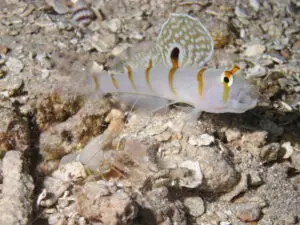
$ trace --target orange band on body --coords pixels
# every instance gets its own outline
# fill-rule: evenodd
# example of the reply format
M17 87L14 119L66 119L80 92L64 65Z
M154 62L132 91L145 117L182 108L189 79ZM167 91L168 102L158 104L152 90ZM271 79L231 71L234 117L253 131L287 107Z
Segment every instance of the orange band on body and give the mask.
M111 78L112 82L115 88L118 89L119 89L119 88L116 78L115 80L115 75L113 74L112 73Z
M128 65L126 66L127 68L128 77L132 85L132 86L136 92L136 87L134 82L132 72L132 68Z
M202 99L203 95L202 97L203 87L203 74L206 70L206 68L202 68L198 73L197 75L198 85L198 92L201 99Z
M171 58L171 59L173 66L170 70L169 72L169 76L168 78L169 82L169 86L172 93L176 96L177 96L175 89L173 85L173 83L174 75L176 71L178 68L178 59L176 58Z
M154 92L153 91L150 81L150 71L152 67L152 61L150 58L148 66L146 70L146 78L145 76L147 84L150 90L150 91Z

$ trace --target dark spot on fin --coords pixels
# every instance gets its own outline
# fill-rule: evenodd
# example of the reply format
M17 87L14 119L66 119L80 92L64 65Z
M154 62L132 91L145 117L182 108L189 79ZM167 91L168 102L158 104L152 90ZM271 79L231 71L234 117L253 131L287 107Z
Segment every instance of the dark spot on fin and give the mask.
M172 65L173 63L173 68L178 68L179 54L180 53L179 48L175 47L172 51L170 57L171 57Z

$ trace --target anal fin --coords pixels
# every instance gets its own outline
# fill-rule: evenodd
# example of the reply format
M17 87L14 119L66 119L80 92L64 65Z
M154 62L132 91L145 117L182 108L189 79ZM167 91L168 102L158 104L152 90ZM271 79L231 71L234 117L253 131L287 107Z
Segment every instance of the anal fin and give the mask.
M148 115L151 115L155 113L159 113L168 109L168 106L175 103L167 99L158 97L150 96L139 95L129 94L120 94L120 99L122 102L131 106L132 110Z

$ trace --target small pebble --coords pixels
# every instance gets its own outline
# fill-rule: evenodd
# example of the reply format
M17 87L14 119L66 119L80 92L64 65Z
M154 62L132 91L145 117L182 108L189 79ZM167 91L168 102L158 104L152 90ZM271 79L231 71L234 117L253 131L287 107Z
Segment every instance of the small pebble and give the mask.
M237 6L235 9L235 13L238 17L245 18L249 17L249 15L246 9L240 6Z
M132 31L134 32L130 33L129 38L131 39L142 40L144 37L144 35L136 31Z
M249 45L247 46L245 52L244 50L244 55L248 57L250 57L260 55L266 50L266 47L264 45L260 44L252 44L254 45Z
M7 46L3 45L0 44L0 54L2 54L6 55L8 51L9 50Z
M118 56L124 52L129 46L127 43L124 43L120 44L115 47L114 48L111 53L113 56Z
M300 92L300 84L299 86L295 86L294 89L295 92Z
M188 208L189 212L189 214L195 217L199 217L200 216L205 212L205 208L203 200L199 197L189 197L184 199L184 205Z
M60 165L58 169L57 170L53 172L52 176L65 182L70 182L70 181L74 182L82 180L87 177L86 171L84 167L80 162L74 162L76 161L61 165Z
M204 134L200 135L200 137L192 136L189 139L189 144L193 145L194 147L195 145L202 146L208 146L212 144L215 140L216 139L212 136L207 134Z
M254 170L251 170L249 173L249 186L258 186L262 184L263 182L263 181L258 171Z
M290 158L294 151L293 146L292 148L291 142L285 142L280 146L285 149L285 153L283 157L285 159L286 159Z
M91 36L88 37L88 40L91 45L98 51L101 52L105 52L109 51L112 47L114 47L117 41L116 37L114 34L106 33L101 34L97 33L96 33Z
M287 60L291 58L291 54L289 50L287 49L282 49L280 52L281 56L282 56Z
M296 1L298 0L290 0L287 7L287 10L290 14L296 18L300 18L300 4Z
M295 52L299 53L300 51L300 40L299 40L295 41L295 43L293 45L292 50Z
M258 64L257 64L253 67L248 69L246 73L247 75L247 77L261 77L265 75L266 75L267 72L265 67L262 66Z
M249 3L252 8L256 11L258 11L260 8L260 4L259 0L249 0Z
M260 208L257 204L251 203L241 203L236 205L236 211L235 213L238 218L243 222L250 222L257 221L260 217L261 213L261 209Z
M300 153L299 151L295 151L291 156L291 161L295 169L298 169L296 170L300 171Z
M24 65L20 60L15 58L9 57L7 61L6 60L6 64L9 69L9 71L13 73L14 74L18 74L23 70L24 66Z
M114 33L120 30L121 26L121 22L120 19L116 18L113 19L108 21L104 21L102 22L102 26L107 29Z
M222 221L222 223L221 221L219 225L231 225L231 223L227 221Z
M280 144L278 143L270 143L262 148L260 154L260 158L264 161L269 162L277 160L279 151L280 149Z

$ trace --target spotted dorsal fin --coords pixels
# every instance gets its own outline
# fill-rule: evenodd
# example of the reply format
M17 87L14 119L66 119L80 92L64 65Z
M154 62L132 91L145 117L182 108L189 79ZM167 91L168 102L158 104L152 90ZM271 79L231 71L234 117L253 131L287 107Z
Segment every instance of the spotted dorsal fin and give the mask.
M197 19L186 14L182 14L172 13L168 19L163 25L160 32L159 36L157 40L157 46L164 62L166 64L170 67L173 67L173 64L171 55L174 49L179 49L178 63L178 67L185 67L189 66L196 67L200 67L204 65L211 57L213 53L213 47L214 45L212 37L202 23Z
M152 61L152 65L164 64L173 69L175 63L173 53L177 52L176 61L177 67L201 67L210 59L213 53L213 45L214 45L212 37L202 23L197 19L186 14L172 13L166 22L162 26L160 33L156 41L146 41L126 50L120 57L115 65L113 65L113 69L126 68L127 64L134 68L147 68L150 60Z
M120 55L114 59L112 67L113 70L123 72L124 68L126 68L129 64L132 69L139 68L147 68L149 64L150 59L151 60L153 65L161 64L162 62L161 54L158 51L158 49L155 42L153 41L145 41L127 49Z

